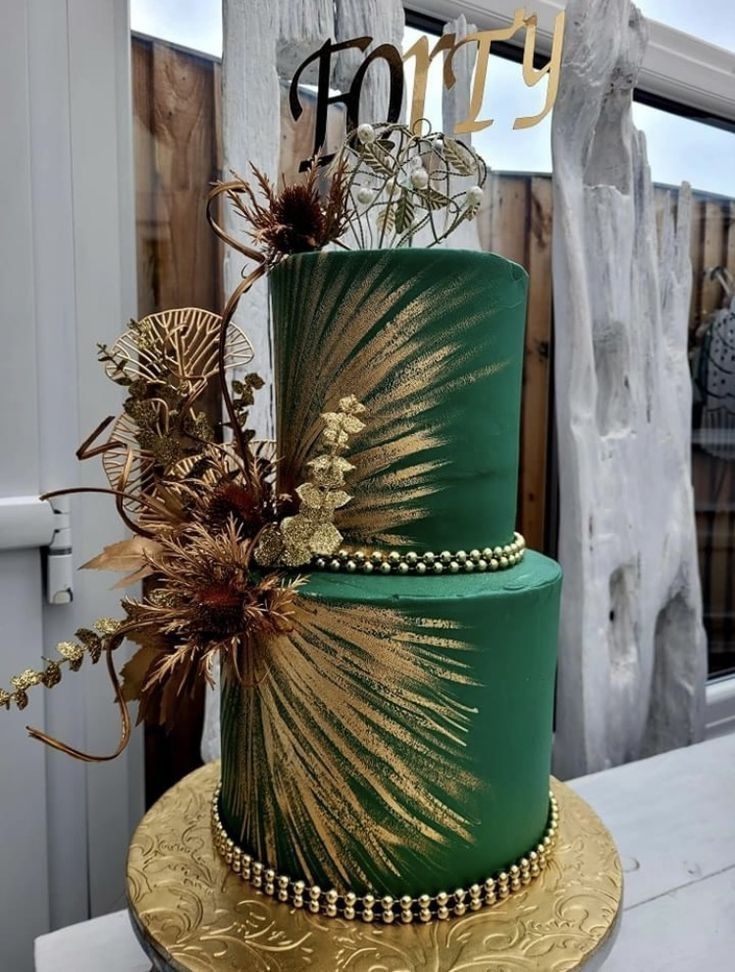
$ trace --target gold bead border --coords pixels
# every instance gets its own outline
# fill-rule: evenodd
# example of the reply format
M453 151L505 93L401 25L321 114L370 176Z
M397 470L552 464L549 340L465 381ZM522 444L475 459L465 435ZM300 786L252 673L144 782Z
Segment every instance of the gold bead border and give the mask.
M281 902L329 917L342 917L348 920L358 919L368 923L375 921L390 924L397 920L403 923L443 920L492 905L527 886L539 876L546 866L558 835L559 809L553 793L549 793L550 807L546 832L537 846L505 870L465 889L459 888L450 893L440 891L434 895L422 894L417 897L405 895L399 897L385 896L379 899L370 894L359 897L351 891L341 895L334 889L323 891L317 886L310 886L301 880L294 880L255 860L229 838L219 815L219 798L221 785L217 785L212 802L212 824L216 848L227 864L242 880Z
M337 572L342 571L353 573L413 574L422 575L431 574L496 571L513 567L523 559L527 543L522 535L516 532L511 542L505 545L472 550L468 552L461 550L455 552L443 551L437 554L429 551L422 554L412 551L404 553L396 551L370 551L341 549L331 557L315 557L312 561L312 566L317 569Z

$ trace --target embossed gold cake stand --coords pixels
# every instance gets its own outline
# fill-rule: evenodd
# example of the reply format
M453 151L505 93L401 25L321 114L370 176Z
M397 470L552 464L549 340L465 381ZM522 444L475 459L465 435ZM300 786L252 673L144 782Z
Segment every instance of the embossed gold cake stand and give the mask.
M498 904L445 922L387 926L315 916L272 900L241 881L216 854L210 830L210 803L219 775L219 764L210 764L189 775L161 798L143 819L132 840L127 864L127 895L133 926L156 970L184 972L298 972L448 972L475 969L485 972L564 972L599 968L612 943L621 911L622 875L618 854L610 834L590 807L565 784L551 781L560 809L559 837L552 861L537 881Z

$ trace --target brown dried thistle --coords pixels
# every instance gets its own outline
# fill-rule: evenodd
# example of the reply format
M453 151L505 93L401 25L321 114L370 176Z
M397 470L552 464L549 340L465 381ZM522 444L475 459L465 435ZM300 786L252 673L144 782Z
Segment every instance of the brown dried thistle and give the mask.
M252 564L253 542L243 537L232 517L222 532L212 535L206 527L196 521L178 536L161 541L161 553L150 559L160 586L142 600L126 599L123 604L127 614L128 637L142 647L123 671L125 698L140 700L139 720L152 715L162 722L169 722L178 697L189 692L201 678L212 681L208 670L215 655L228 656L244 681L248 652L259 639L288 631L294 590L300 585L300 578L287 579L277 572L261 573Z
M349 198L347 188L348 171L346 158L332 168L329 186L325 193L320 191L320 181L324 172L315 163L309 169L303 182L283 185L279 191L255 165L251 166L261 199L247 180L237 178L229 184L227 195L236 210L250 226L250 235L256 245L264 251L266 265L271 266L290 254L318 250L333 242L337 242L347 229L349 221Z

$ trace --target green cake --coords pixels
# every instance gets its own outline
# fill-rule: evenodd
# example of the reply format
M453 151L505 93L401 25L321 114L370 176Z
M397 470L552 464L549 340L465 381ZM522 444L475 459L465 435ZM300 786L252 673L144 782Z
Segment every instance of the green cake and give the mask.
M353 500L335 512L344 545L333 557L320 558L300 593L293 631L265 647L267 658L248 686L224 665L222 696L222 784L215 816L231 843L224 850L243 874L282 899L339 915L427 917L491 898L538 873L550 824L549 780L557 629L561 575L556 562L524 549L515 527L520 399L527 276L523 268L496 255L463 251L403 249L299 254L284 260L271 275L280 487L287 492L304 481L319 438L319 414L350 393L365 405L365 429L353 440L348 481Z

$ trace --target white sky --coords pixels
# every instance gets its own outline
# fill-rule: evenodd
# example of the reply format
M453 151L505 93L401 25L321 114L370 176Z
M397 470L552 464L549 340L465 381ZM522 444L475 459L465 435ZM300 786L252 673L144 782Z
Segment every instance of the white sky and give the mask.
M686 179L697 189L735 197L735 134L637 104L633 106L635 123L646 132L652 174L655 181L675 185ZM493 169L550 172L550 118L531 129L512 131L514 117L538 113L543 103L545 82L531 90L523 84L519 65L493 56L489 71L482 117L494 117L494 125L474 136L474 143ZM221 0L131 0L131 29L220 57L222 46ZM731 50L735 50L735 0L637 0L644 14ZM441 79L438 63L430 78L426 114L440 127ZM407 30L407 47L417 34Z

